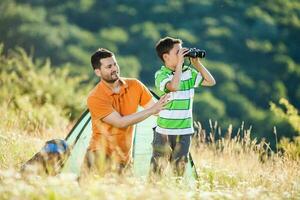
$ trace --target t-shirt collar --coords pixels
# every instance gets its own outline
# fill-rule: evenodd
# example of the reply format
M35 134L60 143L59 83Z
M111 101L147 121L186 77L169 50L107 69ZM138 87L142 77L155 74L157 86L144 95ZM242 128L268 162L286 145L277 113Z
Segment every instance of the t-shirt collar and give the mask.
M107 95L112 96L114 94L115 94L111 88L102 81L100 81L99 86L100 87L102 88ZM121 84L120 85L121 89L120 87L120 91L119 95L120 94L124 93L126 89L128 86L128 85L124 79L125 78L120 77L119 80Z
M174 75L174 71L167 67L163 65L161 68L161 70L163 70L167 72L168 73L173 73ZM187 70L189 67L185 65L182 67L182 70L183 72Z

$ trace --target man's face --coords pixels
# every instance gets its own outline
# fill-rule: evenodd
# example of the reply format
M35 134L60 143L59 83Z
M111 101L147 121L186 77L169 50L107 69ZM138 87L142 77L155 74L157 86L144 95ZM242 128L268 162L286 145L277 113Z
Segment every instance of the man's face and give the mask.
M100 60L101 65L100 69L95 69L95 72L97 76L102 77L100 78L106 82L110 83L114 83L115 81L119 79L119 71L120 73L119 67L116 60L114 56L111 57L105 58L104 58Z
M168 65L170 67L176 67L176 66L178 62L178 55L179 51L182 47L182 44L181 43L178 43L174 44L173 48L172 48L167 55L166 53L164 57L166 65Z

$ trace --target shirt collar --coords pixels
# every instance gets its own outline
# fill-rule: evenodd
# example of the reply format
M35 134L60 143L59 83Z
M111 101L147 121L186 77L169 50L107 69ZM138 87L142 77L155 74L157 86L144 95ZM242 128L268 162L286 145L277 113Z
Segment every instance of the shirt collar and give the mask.
M168 72L166 73L170 73L174 74L174 71L167 67L163 65L161 68L161 70ZM189 67L185 65L182 67L182 72L186 71Z
M165 71L169 73L170 73L174 72L169 68L163 65L161 68L161 70Z
M111 88L106 84L105 85L104 81L100 81L99 86L107 95L112 96L114 94L115 94ZM118 94L121 94L125 92L125 91L128 87L128 85L124 79L125 78L120 77L119 80L121 84L120 85L120 93Z

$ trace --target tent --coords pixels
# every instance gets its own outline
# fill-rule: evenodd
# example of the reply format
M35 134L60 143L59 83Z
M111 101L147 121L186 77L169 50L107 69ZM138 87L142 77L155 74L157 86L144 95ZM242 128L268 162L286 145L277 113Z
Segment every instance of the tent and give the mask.
M52 149L51 142L53 141L57 141L61 143L66 143L68 147L68 153L65 157L61 164L58 168L57 172L66 173L72 173L79 177L84 160L85 155L91 139L92 133L92 128L90 112L87 109L81 116L77 122L69 133L64 140L54 140L48 141L41 151L36 154L28 161L24 165L23 169L25 169L27 163L41 162L42 160L43 163L47 162L43 157L42 153L45 149L50 151L52 150L56 151L56 148ZM151 143L153 139L153 132L152 128L154 127L156 120L156 116L151 116L145 120L135 125L134 131L133 148L133 171L135 176L141 177L145 177L148 175L150 168L150 162L152 154L152 147ZM196 180L197 174L193 163L190 156L190 161L186 170L185 177L188 181ZM153 100L155 101L160 98L153 92ZM139 108L140 111L143 108Z
M65 139L68 145L71 146L71 152L69 157L66 161L61 172L66 173L73 173L79 176L80 174L81 167L84 161L84 157L88 147L91 138L92 132L91 116L87 109L82 115L78 121L70 132ZM153 132L152 128L155 124L156 120L156 116L151 116L145 120L135 125L134 133L133 148L133 170L135 175L141 177L146 177L150 169L150 161L152 154L152 147L151 143L153 139ZM197 174L191 155L189 155L189 160L186 171L185 176L189 181L197 179ZM152 92L155 101L159 98L156 94ZM139 108L140 111L143 108Z

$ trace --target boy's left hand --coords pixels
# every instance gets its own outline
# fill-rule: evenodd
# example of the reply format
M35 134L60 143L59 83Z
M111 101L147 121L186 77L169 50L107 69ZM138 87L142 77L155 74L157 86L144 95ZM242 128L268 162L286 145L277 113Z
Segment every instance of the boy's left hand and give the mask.
M201 65L200 58L196 57L198 58L190 58L191 60L192 65L195 66L200 66Z

